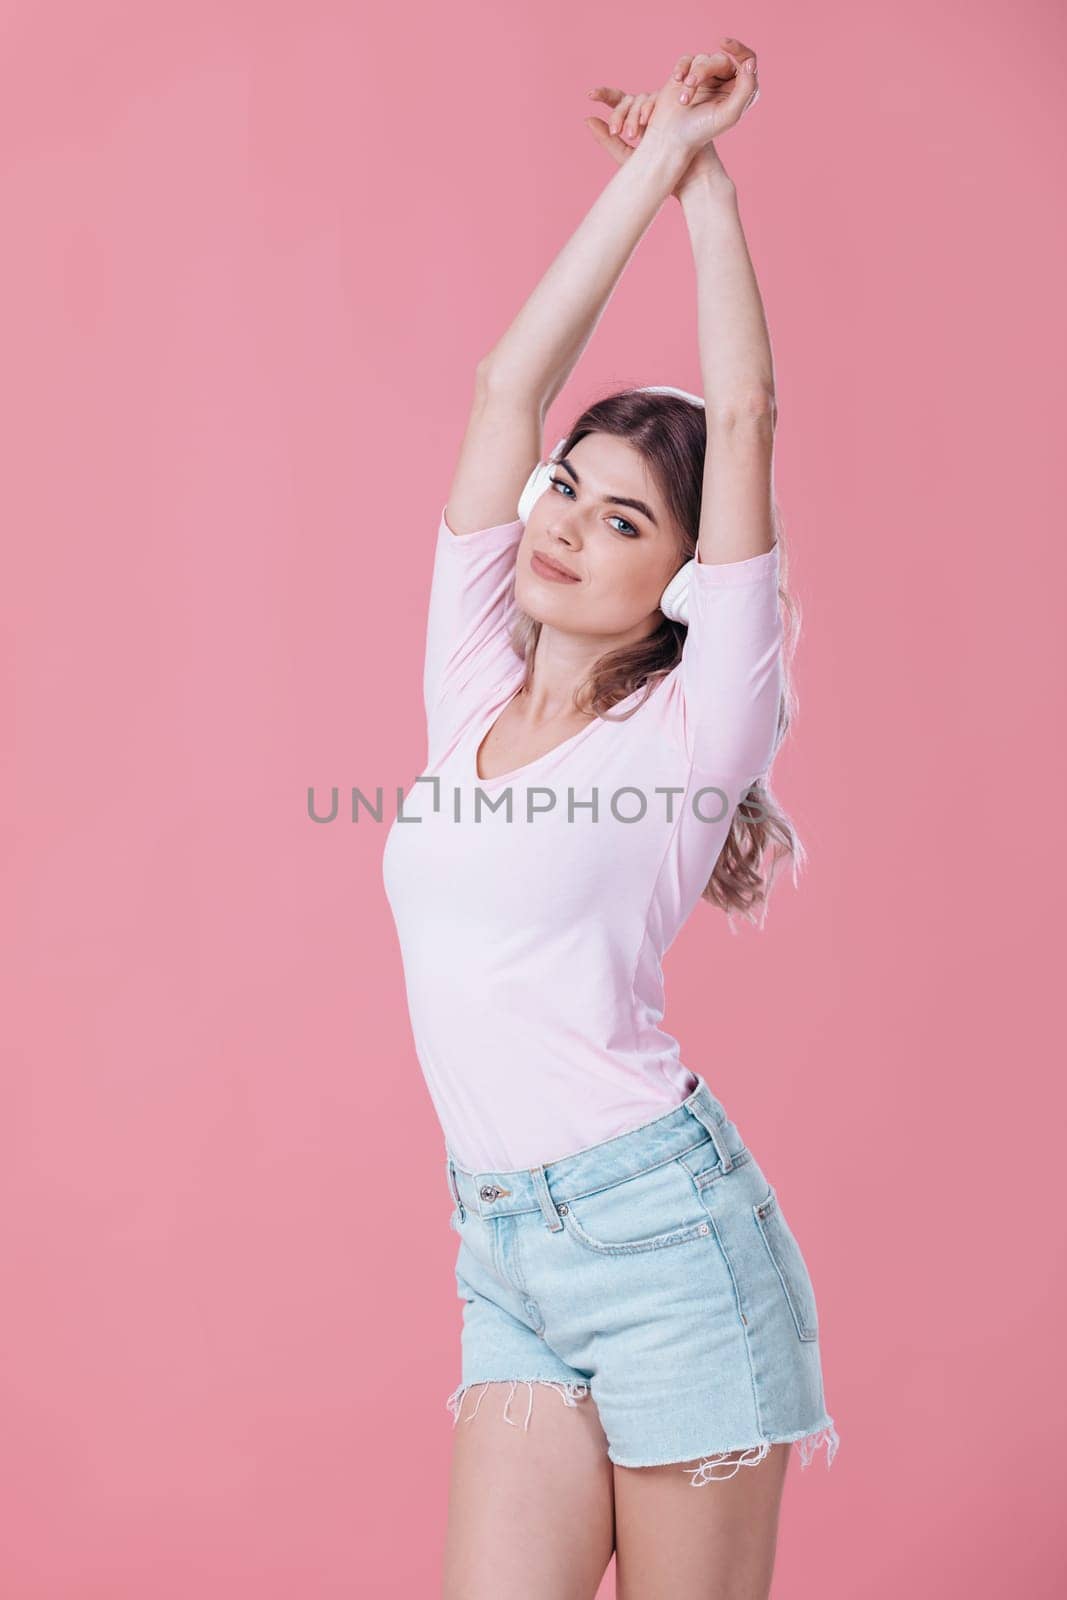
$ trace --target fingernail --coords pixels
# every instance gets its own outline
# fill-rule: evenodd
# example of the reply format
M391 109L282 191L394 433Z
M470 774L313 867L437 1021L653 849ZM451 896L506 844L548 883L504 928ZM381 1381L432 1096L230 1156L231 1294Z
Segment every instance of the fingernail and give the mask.
M756 65L754 58L748 58L745 63L745 68L750 74L754 74Z

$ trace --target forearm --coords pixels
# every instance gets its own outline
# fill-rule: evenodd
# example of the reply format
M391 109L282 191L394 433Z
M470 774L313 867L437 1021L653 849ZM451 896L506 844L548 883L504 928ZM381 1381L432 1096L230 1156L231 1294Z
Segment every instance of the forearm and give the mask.
M505 332L478 369L485 384L536 399L546 411L573 370L633 252L684 170L676 153L663 142L650 138L647 134L632 156L616 171Z
M703 389L709 420L733 420L742 415L761 414L769 402L773 411L774 391L773 357L761 296L742 227L735 186L721 169L685 186L681 199L696 267L699 353Z

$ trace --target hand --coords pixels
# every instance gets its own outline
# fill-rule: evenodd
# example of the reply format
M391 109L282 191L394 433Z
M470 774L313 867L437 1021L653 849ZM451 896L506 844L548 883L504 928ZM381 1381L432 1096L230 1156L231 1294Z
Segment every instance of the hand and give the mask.
M706 173L727 179L711 140L734 124L758 98L754 51L729 38L717 53L680 56L669 82L655 93L630 94L606 85L588 92L590 97L611 107L612 115L607 122L593 116L585 119L592 135L621 166L635 150L620 134L642 141L649 126L690 154L686 169L672 193L680 200L685 190Z
M640 142L645 134L648 120L655 108L657 94L629 94L618 88L603 86L589 92L590 97L610 107L615 114L607 121L595 116L586 117L585 123L596 140L619 165L623 165L633 154L638 145L629 145L616 129ZM708 143L693 156L671 192L680 202L688 188L693 186L702 174L713 173L726 182L727 176L712 143ZM703 95L707 91L695 90L694 103L697 95Z
M657 94L655 107L646 127L661 130L693 153L732 127L758 98L755 53L735 39L722 40L722 47L712 54L682 55L676 64L671 79Z

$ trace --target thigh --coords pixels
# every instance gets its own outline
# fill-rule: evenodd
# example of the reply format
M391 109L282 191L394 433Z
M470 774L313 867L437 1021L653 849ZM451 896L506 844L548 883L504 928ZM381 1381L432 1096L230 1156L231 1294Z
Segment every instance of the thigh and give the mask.
M552 1383L504 1381L473 1386L463 1394L454 1430L443 1585L445 1600L593 1600L614 1549L613 1475L606 1440L592 1399L568 1406Z
M776 1547L780 1504L791 1446L784 1443L774 1445L758 1465L740 1465L733 1475L716 1478L697 1489L676 1467L613 1468L616 1529L617 1600L674 1600L681 1594L688 1600L765 1600L770 1592Z

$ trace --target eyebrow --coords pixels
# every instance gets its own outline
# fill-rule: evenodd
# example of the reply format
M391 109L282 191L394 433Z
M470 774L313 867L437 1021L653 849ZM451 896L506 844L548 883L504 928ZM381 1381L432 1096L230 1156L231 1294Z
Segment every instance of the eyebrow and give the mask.
M647 518L654 526L658 527L657 519L648 505L640 500L614 496L604 496L605 500L609 503L622 505L635 510ZM557 464L570 474L576 485L580 485L580 478L568 459L564 458Z

